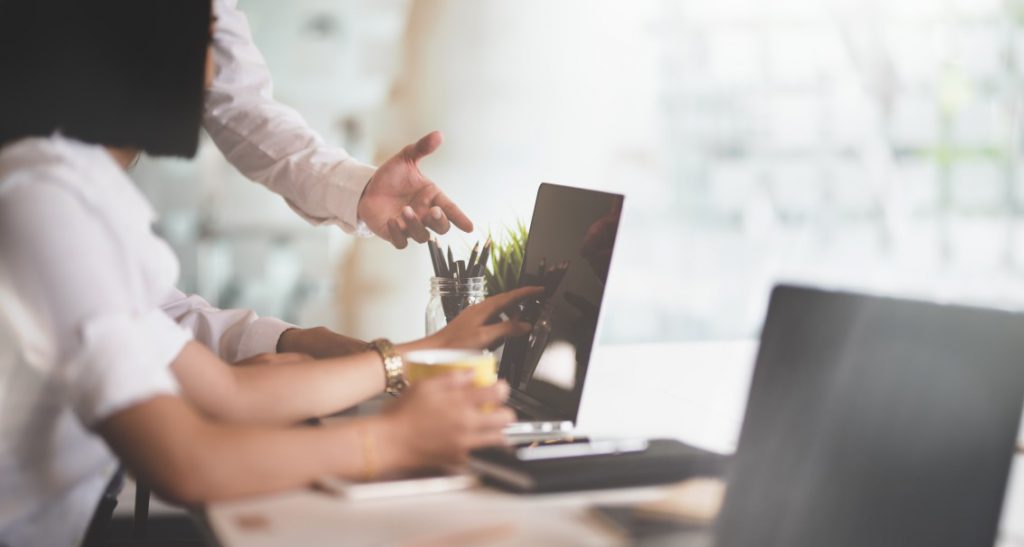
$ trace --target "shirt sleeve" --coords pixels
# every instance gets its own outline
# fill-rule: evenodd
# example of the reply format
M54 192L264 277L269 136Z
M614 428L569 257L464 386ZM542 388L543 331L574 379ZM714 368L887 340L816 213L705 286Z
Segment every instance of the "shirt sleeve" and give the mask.
M179 325L189 330L196 340L204 344L227 362L232 363L262 353L275 353L279 338L283 332L296 326L270 317L259 317L254 311L242 309L218 309L197 295L187 295L175 289L168 296L162 304L163 311Z
M204 126L226 158L246 176L284 197L293 210L312 224L335 224L350 232L368 233L357 218L358 202L375 169L354 159L343 149L326 145L297 112L273 99L270 73L262 56L254 44L246 17L237 7L237 0L214 0L214 7L217 17L213 46L216 74L205 103Z
M35 356L29 363L43 377L51 380L83 424L91 429L110 415L160 394L177 395L178 385L169 366L191 338L189 332L176 325L156 305L146 305L127 288L137 285L139 273L110 226L69 190L46 182L34 181L16 186L10 185L0 190L0 256L3 262L1 282L9 287L18 300L9 307L20 309L19 322L34 329L33 338L45 351L22 351Z

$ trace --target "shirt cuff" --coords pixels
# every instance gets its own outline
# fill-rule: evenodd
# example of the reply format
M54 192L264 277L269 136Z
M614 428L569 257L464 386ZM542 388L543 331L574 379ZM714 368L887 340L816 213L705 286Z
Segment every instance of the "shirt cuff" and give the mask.
M327 195L327 207L336 218L332 220L347 232L361 234L359 227L361 223L358 217L358 206L364 191L376 171L375 167L360 162L350 158L341 163L333 169L328 177L332 186Z
M63 385L75 413L86 427L93 428L101 421L121 410L158 395L177 395L180 388L169 366L192 338L191 333L177 325L157 308L140 316L127 314L110 315L88 320L80 330L82 342L77 354L69 360L61 375Z
M263 353L276 353L278 341L283 332L296 327L296 326L272 317L262 317L247 325L238 346L238 353L236 357L238 361Z
M354 236L366 238L373 237L376 235L363 220L360 219L353 233Z

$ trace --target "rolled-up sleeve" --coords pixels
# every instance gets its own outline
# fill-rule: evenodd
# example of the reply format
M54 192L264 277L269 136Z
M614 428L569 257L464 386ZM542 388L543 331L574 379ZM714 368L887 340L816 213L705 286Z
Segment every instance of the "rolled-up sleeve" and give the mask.
M86 427L93 427L101 420L121 410L158 395L178 393L178 384L168 366L191 338L190 333L177 325L161 311L156 309L139 316L124 314L103 316L88 320L82 325L78 350L66 367L62 368L62 383L76 414Z
M1 278L18 300L25 324L34 324L39 347L47 348L30 361L40 377L47 377L85 427L93 428L113 414L158 395L178 395L179 388L170 366L192 336L188 330L179 326L141 292L148 252L162 252L158 246L141 243L138 236L148 230L143 210L126 211L120 220L138 226L138 232L127 237L123 230L129 225L116 225L70 186L34 180L31 184L0 186L0 252L3 262ZM133 242L140 246L136 249L128 249Z
M283 332L296 326L272 317L259 317L255 312L245 309L218 309L197 295L187 295L175 289L165 300L161 306L163 311L180 326L190 331L196 340L205 345L227 362L232 363L262 353L275 353L279 338Z
M358 202L375 169L354 159L342 148L327 145L295 110L274 100L270 73L261 54L254 45L246 16L236 7L236 0L215 0L214 7L218 18L214 34L213 48L216 71L213 83L207 94L204 116L204 127L227 159L246 176L284 197L293 210L312 224L335 224L347 231L368 235L357 218Z

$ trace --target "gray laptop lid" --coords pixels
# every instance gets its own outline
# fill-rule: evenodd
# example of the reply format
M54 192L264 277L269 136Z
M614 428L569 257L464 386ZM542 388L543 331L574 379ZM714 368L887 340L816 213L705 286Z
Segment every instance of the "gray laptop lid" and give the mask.
M896 300L781 286L773 291L726 501L716 531L719 547L757 546L990 546L995 539L1024 398L1024 318L1019 314Z
M598 331L601 308L624 200L622 195L545 183L538 191L519 281L520 285L543 285L548 289L540 298L526 303L522 318L535 326L528 336L509 340L504 347L499 373L511 386L511 404L529 419L575 421L595 339Z

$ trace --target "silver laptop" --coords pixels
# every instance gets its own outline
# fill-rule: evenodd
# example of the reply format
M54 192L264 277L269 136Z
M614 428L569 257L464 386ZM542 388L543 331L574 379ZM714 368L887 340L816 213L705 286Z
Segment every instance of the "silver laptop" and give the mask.
M540 285L546 289L542 295L520 305L520 319L534 325L527 336L508 340L502 350L499 375L511 385L509 404L521 419L506 430L511 440L531 440L537 436L558 438L571 435L577 417L584 384L599 327L602 303L624 200L622 195L544 183L538 192L519 280L519 286Z

